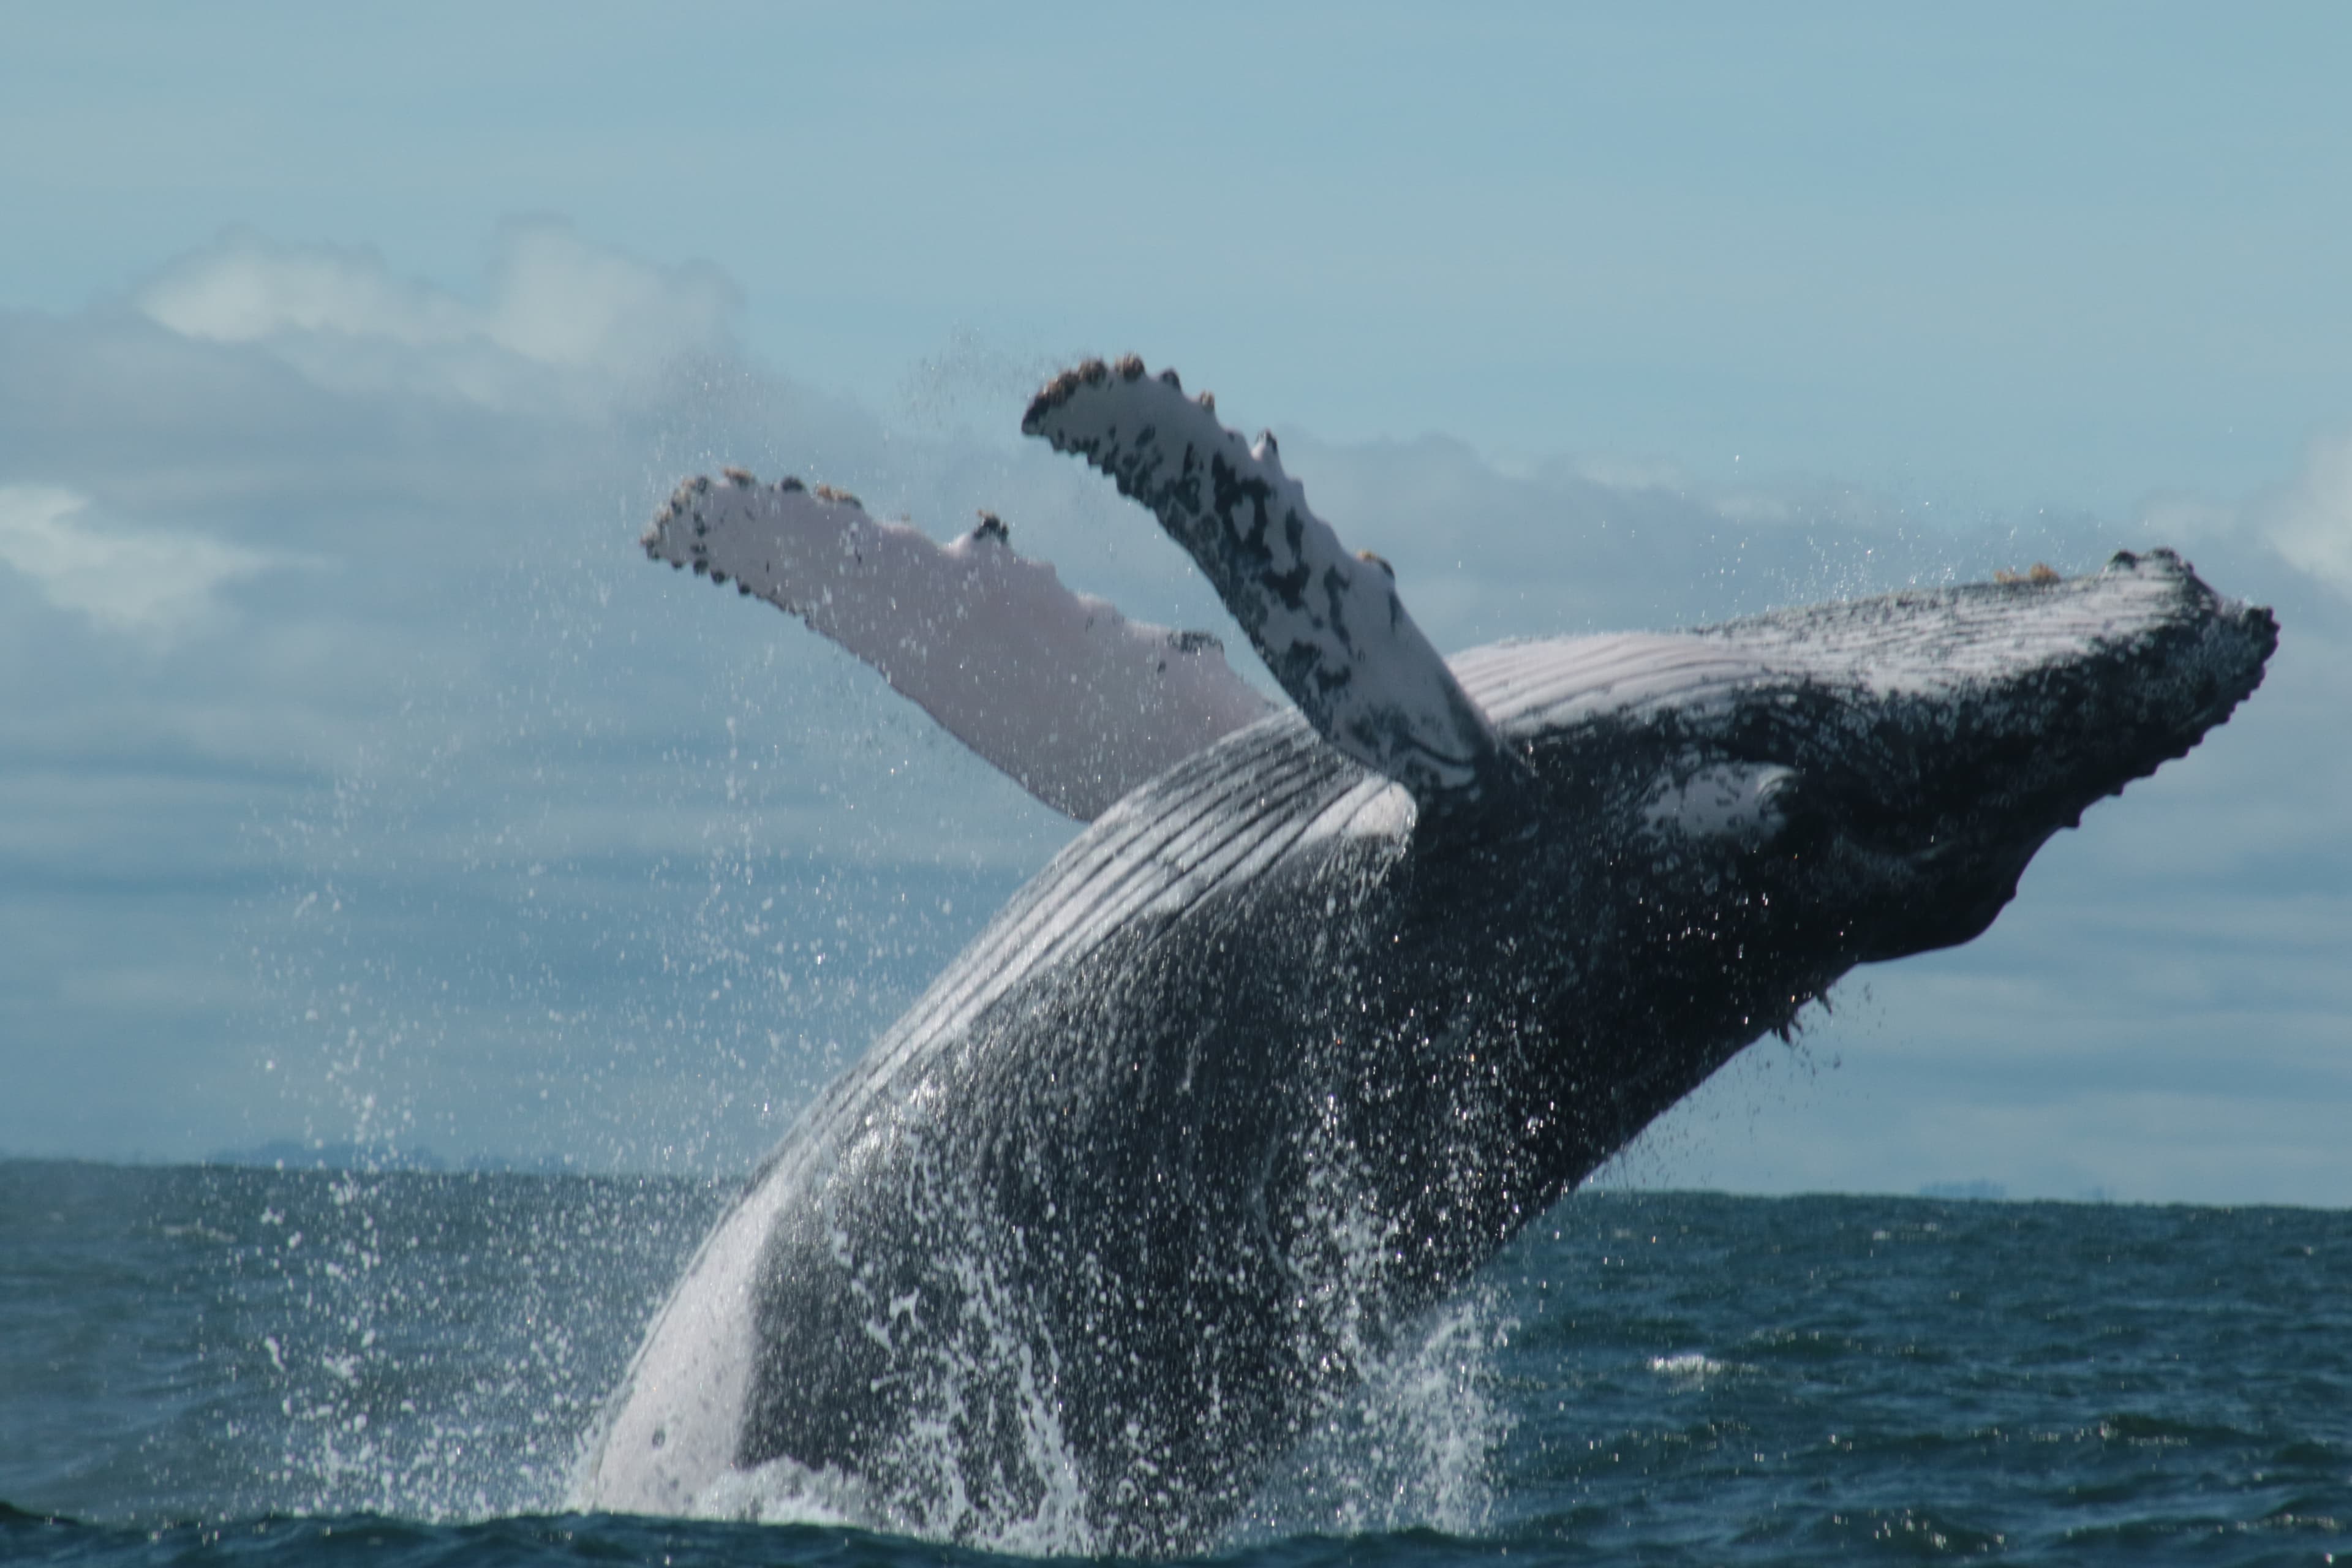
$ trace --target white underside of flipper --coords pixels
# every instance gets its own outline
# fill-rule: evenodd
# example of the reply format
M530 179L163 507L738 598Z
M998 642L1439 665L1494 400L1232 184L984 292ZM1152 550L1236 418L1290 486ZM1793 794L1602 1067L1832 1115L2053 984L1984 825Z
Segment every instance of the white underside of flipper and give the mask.
M1150 510L1197 562L1286 690L1322 736L1343 753L1399 782L1423 800L1472 789L1511 768L1487 721L1405 611L1385 563L1348 552L1331 528L1309 510L1301 485L1284 472L1271 435L1254 447L1217 421L1211 399L1187 399L1171 371L1154 377L1132 356L1113 366L1096 360L1066 373L1037 395L1022 428L1086 459Z
M943 546L912 526L871 519L853 497L791 479L763 486L733 469L723 479L695 479L681 486L643 537L646 553L769 600L867 663L967 745L1054 808L1087 821L1140 784L1211 742L1265 715L1271 705L1231 669L1215 638L1129 620L1106 600L1071 591L1049 564L1019 557L994 520Z

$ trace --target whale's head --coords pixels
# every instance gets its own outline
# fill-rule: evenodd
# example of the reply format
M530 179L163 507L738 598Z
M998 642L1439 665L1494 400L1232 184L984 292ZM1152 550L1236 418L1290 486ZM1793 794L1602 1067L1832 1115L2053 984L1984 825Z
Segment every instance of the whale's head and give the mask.
M2258 686L2278 635L2271 612L2218 595L2172 551L2116 554L2101 572L2067 580L2051 574L1785 611L1711 629L1698 637L1748 672L1671 714L1687 764L1645 807L1663 826L1706 831L1711 809L1758 890L1780 889L1853 962L1881 961L1971 940L2011 898L2030 858L2060 828L2078 826L2086 808L2189 751Z
M1757 984L1784 999L1802 997L1850 966L1963 942L1980 933L2012 896L2032 854L2091 805L2189 751L2258 685L2278 634L2271 612L2217 595L2171 551L2117 554L2100 572L1940 587L1780 612L1692 632L1500 646L1455 661L1464 684L1533 766L1543 820L1567 826L1507 853L1554 856L1561 870L1527 879L1555 889L1584 888L1556 917L1565 944L1638 907L1650 972L1669 962L1758 969L1759 942L1787 956Z
M2189 751L2256 688L2278 638L2271 612L2217 595L2169 551L2117 555L2099 573L1942 587L1787 611L1699 630L1497 645L1453 661L1464 687L1528 766L1525 793L1454 817L1424 816L1419 874L1433 892L1425 934L1439 955L1506 950L1546 1040L1514 1105L1543 1135L1545 1191L1562 1190L1761 1033L1783 1030L1852 967L1968 942L1992 923L2039 847L2095 803ZM1597 1100L1576 1088L1598 1080L1614 1087Z

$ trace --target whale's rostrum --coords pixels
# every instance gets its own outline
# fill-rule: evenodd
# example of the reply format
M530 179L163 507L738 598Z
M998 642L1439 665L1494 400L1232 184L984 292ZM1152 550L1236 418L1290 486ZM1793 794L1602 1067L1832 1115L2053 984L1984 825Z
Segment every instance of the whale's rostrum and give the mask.
M1210 1541L1265 1469L1439 1300L1641 1129L1756 1038L1780 1030L1852 967L1970 940L1994 919L2038 847L2092 805L2189 749L2256 687L2277 635L2270 613L2216 595L2170 551L2119 555L2093 574L1921 589L1686 631L1512 642L1439 660L1404 612L1385 566L1345 553L1265 441L1251 448L1173 384L1126 363L1081 366L1042 392L1024 426L1105 468L1199 560L1297 706L1262 716L1223 665L1131 722L1202 741L1141 778L1119 773L1118 703L1096 746L1006 771L1092 821L793 1128L690 1265L612 1402L582 1487L586 1505L667 1513L722 1507L743 1476L784 1473L885 1527L1005 1542L1055 1508L1080 1548L1162 1552ZM649 552L797 603L768 534L824 528L784 487L688 485L646 535ZM997 736L1063 672L1020 669L927 704L957 731ZM1128 627L1104 658L1165 644L1159 628Z

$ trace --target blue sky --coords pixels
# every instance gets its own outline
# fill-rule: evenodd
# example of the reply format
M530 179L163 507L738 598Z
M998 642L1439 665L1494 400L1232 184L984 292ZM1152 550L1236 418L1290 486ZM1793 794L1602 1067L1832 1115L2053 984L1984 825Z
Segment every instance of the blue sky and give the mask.
M414 6L379 16L235 5L11 13L0 80L0 1151L177 1158L293 1135L630 1166L730 1167L749 1159L1069 831L787 620L646 567L634 535L678 474L726 462L831 479L945 533L989 505L1068 578L1150 618L1216 627L1223 614L1143 517L1013 433L1029 387L1073 354L1138 349L1266 426L1342 535L1396 562L1419 617L1444 647L1518 633L1685 623L1780 603L2175 542L2226 590L2276 603L2287 634L2266 689L2208 745L2050 847L1992 933L1963 951L1855 975L1794 1051L1768 1041L1633 1152L1612 1179L1775 1191L1990 1180L2025 1194L2352 1203L2352 493L2351 25L2337 9L1692 7L1667 14L1316 6L1149 13L1069 9Z

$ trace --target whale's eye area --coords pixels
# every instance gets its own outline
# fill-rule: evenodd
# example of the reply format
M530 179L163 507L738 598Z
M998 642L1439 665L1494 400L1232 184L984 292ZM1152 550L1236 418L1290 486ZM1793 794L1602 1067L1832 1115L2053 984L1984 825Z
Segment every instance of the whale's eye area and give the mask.
M1727 840L1743 848L1764 848L1784 835L1799 800L1801 776L1794 768L1773 763L1727 761L1709 763L1682 775L1664 777L1643 805L1643 822L1651 830L1667 837L1686 840Z

